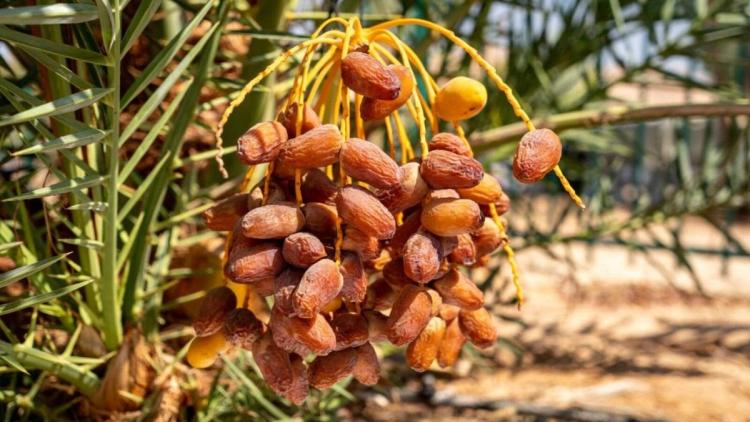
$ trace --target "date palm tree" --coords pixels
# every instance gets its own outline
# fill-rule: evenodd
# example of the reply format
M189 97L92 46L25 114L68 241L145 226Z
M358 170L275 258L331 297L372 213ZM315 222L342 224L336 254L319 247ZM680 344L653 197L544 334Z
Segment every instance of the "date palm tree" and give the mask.
M354 398L342 385L297 409L261 387L248 355L225 360L201 406L175 407L195 385L194 375L180 364L188 331L166 322L175 308L200 296L200 292L174 298L163 294L179 279L206 276L205 271L177 263L177 252L216 236L199 225L199 214L240 182L239 169L230 165L230 180L220 179L212 161L216 152L209 131L235 91L281 51L305 38L328 13L361 13L367 23L402 15L421 17L449 27L486 54L540 122L561 132L572 180L590 205L585 215L560 202L544 227L530 220L518 225L518 248L570 242L611 241L645 253L655 249L670 249L686 269L692 273L691 253L748 254L741 241L733 237L727 226L750 201L750 135L748 131L748 5L742 0L645 1L641 0L499 1L449 0L434 2L409 1L339 2L136 0L5 1L0 12L0 264L0 394L8 419L37 417L51 420L104 410L136 409L142 415L164 413L171 405L186 418L255 417L283 419L295 414L314 419L328 415ZM522 131L498 94L472 123L471 138L486 166L509 156ZM274 100L291 82L286 69L240 106L225 129L226 154L232 154L234 139L252 124L274 114ZM402 33L439 76L473 73L468 59L424 30ZM710 100L695 105L686 100L650 107L618 97L618 87L628 84L639 94L666 82L686 94L707 93ZM725 247L715 251L693 251L681 243L684 214L705 217L725 238ZM537 191L512 183L504 166L493 165L522 211ZM633 232L670 221L672 239L634 240ZM559 226L569 218L578 219L578 233L557 235ZM627 219L611 218L617 207L630 209ZM153 381L141 389L133 387L144 380Z

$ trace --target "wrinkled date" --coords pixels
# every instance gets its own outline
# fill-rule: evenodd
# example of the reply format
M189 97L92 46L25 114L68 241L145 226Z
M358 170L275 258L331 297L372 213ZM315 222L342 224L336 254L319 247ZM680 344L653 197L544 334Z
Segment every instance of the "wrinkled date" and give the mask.
M224 287L218 287L209 291L204 298L201 304L196 318L193 322L193 327L197 336L202 337L211 335L221 330L225 322L232 311L236 306L236 297L231 289Z
M562 153L562 146L559 137L552 131L548 129L538 129L527 133L523 136L517 147L513 162L513 173L515 178L523 183L534 183L539 181L559 163Z
M355 51L347 55L341 62L341 77L344 84L353 91L366 97L381 100L396 100L400 94L401 88L401 83L398 76L394 70L383 65L369 54Z
M386 100L369 97L364 98L360 107L360 111L361 117L365 120L382 120L407 102L411 96L414 88L414 80L409 69L405 66L399 65L390 65L385 69L396 75L400 83L400 89L398 97L392 100Z

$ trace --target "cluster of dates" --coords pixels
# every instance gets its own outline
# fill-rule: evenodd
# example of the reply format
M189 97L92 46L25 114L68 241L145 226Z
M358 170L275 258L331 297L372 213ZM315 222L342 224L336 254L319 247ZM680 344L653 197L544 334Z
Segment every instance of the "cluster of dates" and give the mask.
M496 333L491 316L483 306L483 293L461 268L483 264L507 239L498 217L508 209L509 201L497 180L482 169L465 140L453 133L435 133L428 144L429 153L401 165L379 147L365 139L344 138L337 125L321 123L313 108L294 102L276 120L256 124L237 141L237 155L247 165L270 163L270 170L256 187L221 201L203 215L209 228L230 233L224 274L230 282L250 285L261 296L273 298L269 321L264 324L240 302L228 286L209 291L193 324L197 337L190 346L187 359L195 367L211 366L217 355L231 346L249 349L271 389L295 403L303 402L310 387L325 389L350 375L367 386L378 382L380 367L373 343L386 341L406 348L406 360L412 369L423 372L436 362L442 367L452 366L467 340L481 349L495 344ZM363 51L353 51L341 61L341 80L348 88L364 97L358 112L364 120L382 119L402 106L412 94L414 80L402 66L384 66ZM528 132L517 154L513 169L528 182L540 179L556 165L560 157L559 140L551 131ZM472 117L483 108L487 96L480 82L458 77L439 90L433 110L441 118L453 121ZM545 155L532 151L542 142L556 150Z

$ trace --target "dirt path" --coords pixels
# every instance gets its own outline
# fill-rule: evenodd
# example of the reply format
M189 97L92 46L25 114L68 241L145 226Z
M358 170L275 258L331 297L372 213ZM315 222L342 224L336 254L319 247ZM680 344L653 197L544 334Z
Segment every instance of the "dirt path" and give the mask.
M524 351L520 368L489 373L475 370L472 376L442 384L443 392L539 404L562 408L572 407L603 408L648 418L660 418L678 421L750 421L750 302L729 301L723 304L713 303L656 304L633 306L605 306L580 302L573 308L561 313L550 310L531 323L531 327L507 336ZM506 348L496 352L500 360L511 366L517 357Z
M707 300L696 294L681 295L665 281L664 276L638 256L631 255L621 248L601 246L592 251L575 246L564 251L575 263L575 272L537 251L522 252L518 258L524 269L528 301L520 317L525 326L504 319L497 325L508 346L495 348L488 356L501 363L502 369L491 369L475 359L459 362L457 377L438 374L436 398L456 397L516 403L560 409L579 407L626 414L640 418L679 421L750 421L750 259L734 259L724 273L719 258L698 257L696 269L713 299ZM386 408L370 402L362 415L373 420L533 420L517 415L511 406L498 410L458 409L448 406L426 406L422 404L390 403ZM691 278L677 270L670 254L656 255L661 264L672 272L674 283L687 289L693 284ZM712 242L710 229L696 225L695 241ZM739 239L750 239L750 226L736 228ZM520 314L505 308L501 313L514 318Z

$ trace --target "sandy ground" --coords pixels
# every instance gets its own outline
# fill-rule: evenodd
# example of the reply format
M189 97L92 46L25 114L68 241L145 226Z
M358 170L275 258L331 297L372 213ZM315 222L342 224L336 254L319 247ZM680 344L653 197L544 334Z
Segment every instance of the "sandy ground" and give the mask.
M694 292L690 275L676 268L673 256L667 253L654 255L662 269L658 271L641 256L615 246L597 246L591 251L579 244L556 251L568 257L572 266L555 261L536 249L519 253L518 259L524 273L528 302L521 313L503 307L501 315L520 319L524 325L503 318L497 322L506 346L497 347L486 356L501 364L499 369L476 359L462 361L453 374L436 373L436 400L454 397L556 409L583 408L630 415L636 418L678 421L750 421L750 259L733 258L725 268L718 257L693 256L696 270L711 298L707 300ZM376 395L363 410L362 417L373 420L538 420L530 416L521 416L513 406L497 410L428 405ZM720 240L715 232L699 220L687 222L695 227L686 241L696 245L715 246ZM734 226L735 235L749 247L750 225ZM688 294L678 293L672 284L693 292Z

